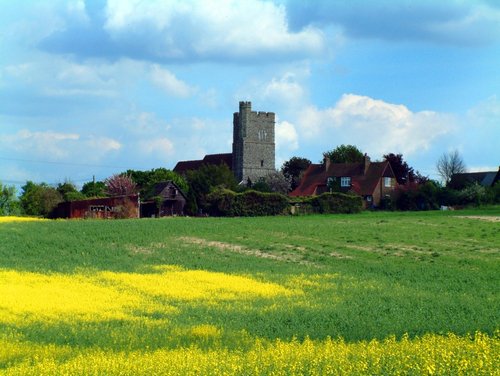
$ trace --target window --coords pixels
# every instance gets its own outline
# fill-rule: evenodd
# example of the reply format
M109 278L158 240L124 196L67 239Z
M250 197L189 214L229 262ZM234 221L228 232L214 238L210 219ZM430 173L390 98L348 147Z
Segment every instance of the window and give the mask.
M371 203L373 199L373 197L369 195L370 196L366 196L366 201Z
M392 179L389 177L384 177L384 186L387 187L391 187L391 183Z
M267 139L267 131L265 130L258 130L258 137L259 141L266 141Z
M261 167L265 166L264 165L264 160L261 160Z
M350 187L351 185L351 178L349 177L341 177L341 187Z

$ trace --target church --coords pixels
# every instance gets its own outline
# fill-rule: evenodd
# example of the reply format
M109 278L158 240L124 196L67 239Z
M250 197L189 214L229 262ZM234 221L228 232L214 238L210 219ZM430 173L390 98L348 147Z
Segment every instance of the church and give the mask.
M237 181L244 183L248 180L255 182L264 177L270 173L275 171L275 114L271 112L260 112L252 111L251 102L239 102L239 112L235 112L233 116L233 134L232 153L216 154L206 155L202 160L197 160L179 161L174 168L175 173L182 174L189 170L195 170L206 164L220 165L225 164L231 169Z

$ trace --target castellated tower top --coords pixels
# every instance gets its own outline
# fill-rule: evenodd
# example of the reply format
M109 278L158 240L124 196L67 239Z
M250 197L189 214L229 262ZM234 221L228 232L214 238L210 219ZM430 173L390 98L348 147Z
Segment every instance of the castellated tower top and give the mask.
M248 109L246 110L251 111L251 102L249 101L240 101L239 104L240 112L243 109Z
M275 114L271 112L256 112L251 110L251 102L245 102L239 102L239 112L234 113L233 122L233 164L232 169L238 181L244 182L249 178L252 182L256 182L275 170Z

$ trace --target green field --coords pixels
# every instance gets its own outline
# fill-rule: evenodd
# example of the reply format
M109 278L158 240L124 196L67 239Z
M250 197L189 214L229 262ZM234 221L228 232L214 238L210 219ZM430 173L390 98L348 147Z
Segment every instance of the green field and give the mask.
M0 222L0 374L189 374L397 374L498 374L500 351L500 208L481 211L406 213L365 213L354 215L240 218L168 218L164 219Z

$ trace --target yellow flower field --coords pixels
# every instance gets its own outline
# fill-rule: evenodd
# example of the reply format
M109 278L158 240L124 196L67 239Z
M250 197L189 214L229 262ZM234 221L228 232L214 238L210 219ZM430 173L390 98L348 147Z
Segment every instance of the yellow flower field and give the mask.
M0 336L0 374L11 375L180 375L245 375L249 374L292 375L336 375L409 374L422 375L445 374L476 374L493 375L499 373L500 333L492 337L478 332L471 336L427 334L421 337L364 341L348 343L341 339L311 340L271 340L253 336L244 330L231 333L208 322L189 325L179 319L187 308L220 305L239 310L250 310L257 299L269 300L270 305L274 299L301 296L303 291L260 281L248 277L197 270L187 270L177 266L161 266L145 274L105 272L66 274L47 274L0 270L0 324L6 329ZM174 340L166 340L165 346L153 349L135 348L125 351L118 337L133 339L134 335L145 330L150 335L159 335L163 331L167 336L186 339L186 346L177 346ZM110 338L102 345L71 346L60 339L65 333L50 334L53 329L63 331L71 329ZM240 345L232 347L221 346L224 335ZM26 338L23 333L35 329L36 337ZM290 285L298 285L296 277ZM122 323L114 328L113 323Z
M257 339L248 351L235 351L224 348L209 350L204 350L194 346L186 348L117 352L98 349L73 349L68 346L35 345L12 338L0 341L0 361L9 367L0 370L0 374L13 375L198 375L369 375L381 374L402 375L498 375L500 364L498 359L499 343L498 333L494 338L477 332L474 337L459 337L451 334L444 336L430 334L413 340L405 337L400 340L389 338L383 341L373 340L369 342L347 343L340 339L317 341L307 339L302 342L294 340L287 342L280 341L268 342Z
M19 222L39 221L43 221L46 219L35 217L28 217L10 216L0 216L0 223Z

